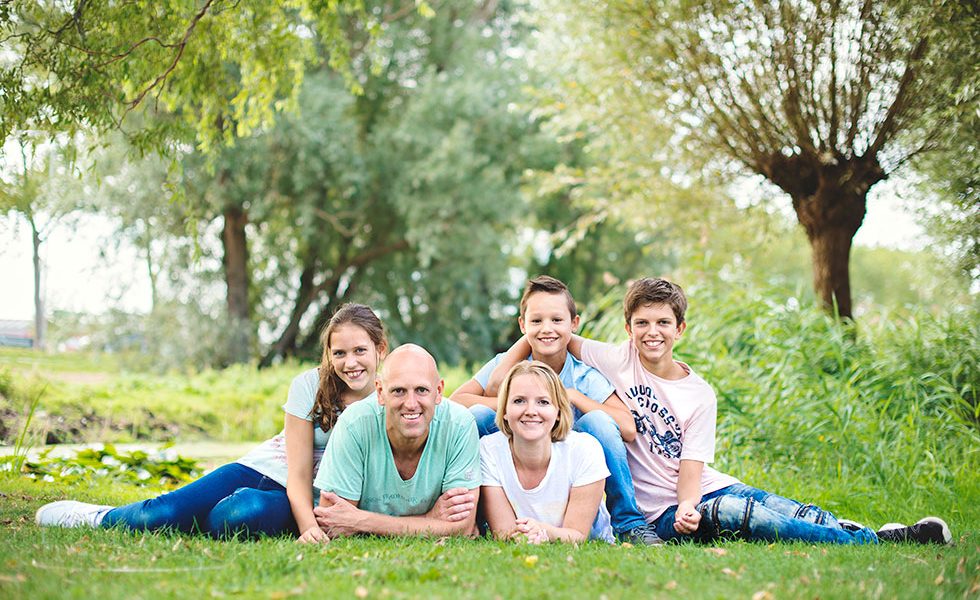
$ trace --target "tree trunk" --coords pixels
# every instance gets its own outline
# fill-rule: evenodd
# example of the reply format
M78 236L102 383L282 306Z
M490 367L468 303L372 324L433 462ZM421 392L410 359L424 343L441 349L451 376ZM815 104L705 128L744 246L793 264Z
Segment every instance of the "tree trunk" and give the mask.
M302 272L300 278L300 284L289 322L277 341L273 344L272 348L264 355L259 364L260 369L271 366L274 359L279 356L283 356L295 349L296 343L299 333L301 319L315 298L318 292L314 284L315 266L307 265Z
M34 272L34 297L35 319L35 336L34 345L37 350L45 350L46 340L46 324L42 288L42 266L40 256L40 247L42 242L40 234L32 217L29 221L32 233L32 253Z
M824 157L794 155L790 157L780 155L770 159L766 171L762 173L791 196L794 209L811 245L814 289L818 297L826 308L843 318L853 318L849 273L849 256L853 238L863 221L866 211L867 191L876 183L884 179L885 174L875 157L861 157L849 160L839 157L829 161Z
M229 343L229 360L234 363L248 362L251 343L251 334L250 309L248 297L249 285L248 258L247 241L245 228L248 222L247 212L237 205L227 205L223 212L224 221L222 239L224 253L223 265L227 291L227 306L230 330Z

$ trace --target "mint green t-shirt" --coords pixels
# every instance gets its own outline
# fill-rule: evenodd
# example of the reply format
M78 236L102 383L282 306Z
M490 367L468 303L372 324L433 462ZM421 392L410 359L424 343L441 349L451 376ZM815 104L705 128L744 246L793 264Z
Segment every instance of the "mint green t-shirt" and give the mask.
M472 489L480 486L481 480L478 434L473 416L466 408L445 398L436 407L427 440L415 474L410 480L403 480L397 471L387 435L384 408L374 398L351 405L341 414L333 429L314 481L315 487L359 503L359 508L372 512L396 516L421 515L430 510L443 492L458 487Z

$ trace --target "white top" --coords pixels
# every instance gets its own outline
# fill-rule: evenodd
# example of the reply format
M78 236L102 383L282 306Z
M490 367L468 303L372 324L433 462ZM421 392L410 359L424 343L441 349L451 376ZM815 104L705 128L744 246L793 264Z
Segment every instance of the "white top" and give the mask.
M314 424L310 413L314 406L319 380L318 367L304 372L293 379L283 408L286 413L310 422L314 432L313 465L313 473L315 473L324 451L330 432L324 432L318 424ZM272 438L264 442L236 462L255 470L285 487L287 480L287 468L285 434L284 430ZM319 496L319 490L313 488L314 504Z
M517 518L529 518L558 527L562 527L571 488L602 481L610 474L606 465L602 448L598 441L591 435L570 430L566 439L552 444L552 456L545 476L539 485L529 490L522 487L515 468L507 437L502 431L480 438L481 469L484 486L502 487ZM613 538L609 515L604 503L600 502L598 518L592 529L591 538L612 542Z
M680 459L711 463L714 459L717 402L714 390L685 364L678 362L688 374L680 380L666 380L651 373L642 366L638 353L630 340L618 345L583 339L582 354L583 361L596 368L615 385L619 396L631 411L637 427L636 439L626 445L629 464L634 483L637 503L649 522L653 521L671 506L676 505ZM702 476L702 495L740 482L735 478L705 466Z

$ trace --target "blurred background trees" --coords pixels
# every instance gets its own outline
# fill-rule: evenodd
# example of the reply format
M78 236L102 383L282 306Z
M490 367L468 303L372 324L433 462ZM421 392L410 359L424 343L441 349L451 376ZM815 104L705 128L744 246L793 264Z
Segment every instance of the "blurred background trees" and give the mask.
M108 224L98 260L109 262L124 248L134 249L142 265L132 278L149 282L150 310L145 316L112 309L57 328L66 335L83 331L106 350L129 350L157 368L269 364L288 356L317 357L319 329L342 302L361 301L378 309L396 342L419 342L450 364L480 362L516 337L516 301L526 277L545 272L566 281L589 316L619 313L612 302L632 277L664 274L693 289L777 289L797 303L822 303L859 319L871 309L917 305L939 313L976 305L978 252L976 10L965 4L824 2L719 3L450 0L439 2L267 3L210 1L195 3L9 3L0 10L0 31L9 49L0 62L3 151L3 201L8 223L28 221L25 205L44 221L66 215L95 215ZM899 182L904 203L925 223L932 243L925 248L851 248L869 199L885 176ZM44 150L21 162L16 140L28 135ZM60 187L34 184L58 156Z

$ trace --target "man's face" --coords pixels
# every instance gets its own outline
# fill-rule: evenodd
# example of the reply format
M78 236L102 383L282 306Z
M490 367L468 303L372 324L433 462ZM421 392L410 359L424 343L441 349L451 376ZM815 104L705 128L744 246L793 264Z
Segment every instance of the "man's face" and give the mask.
M412 445L427 438L430 424L434 416L435 408L442 401L443 381L439 378L434 362L430 357L414 352L401 352L392 354L388 359L384 368L384 380L377 382L379 403L385 407L387 432L390 441L395 446L405 443Z
M577 328L579 321L578 316L570 314L567 300L564 295L556 293L538 292L528 297L524 316L519 321L521 332L526 334L534 358L539 360L565 352L572 335Z

